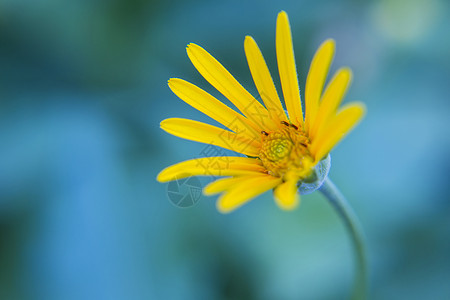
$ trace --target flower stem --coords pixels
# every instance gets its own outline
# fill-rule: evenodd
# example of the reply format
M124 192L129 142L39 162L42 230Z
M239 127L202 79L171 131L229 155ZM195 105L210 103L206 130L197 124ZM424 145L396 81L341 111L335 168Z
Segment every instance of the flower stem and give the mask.
M340 216L348 229L353 241L356 258L356 273L354 285L354 289L352 295L352 299L357 300L367 299L367 273L366 250L362 228L356 215L351 207L345 198L329 178L326 178L323 184L319 190L324 194L333 206Z

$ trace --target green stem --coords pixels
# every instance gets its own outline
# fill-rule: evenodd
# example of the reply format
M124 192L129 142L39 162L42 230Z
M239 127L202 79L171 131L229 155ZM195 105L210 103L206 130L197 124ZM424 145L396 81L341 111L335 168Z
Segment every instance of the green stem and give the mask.
M325 195L343 220L350 234L353 241L356 258L356 275L352 297L352 299L357 300L367 299L367 268L365 244L361 226L355 213L345 198L329 178L326 178L323 184L319 190Z

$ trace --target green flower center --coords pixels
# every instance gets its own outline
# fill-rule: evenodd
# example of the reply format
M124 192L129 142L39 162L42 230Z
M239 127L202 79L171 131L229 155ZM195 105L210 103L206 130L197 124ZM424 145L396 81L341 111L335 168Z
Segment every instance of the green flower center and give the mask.
M313 168L313 159L308 148L310 143L308 138L305 134L303 130L291 125L285 124L280 130L269 132L262 132L262 145L259 156L264 166L268 171L268 173L274 176L281 177L286 180L293 176L297 179L300 180L309 176Z

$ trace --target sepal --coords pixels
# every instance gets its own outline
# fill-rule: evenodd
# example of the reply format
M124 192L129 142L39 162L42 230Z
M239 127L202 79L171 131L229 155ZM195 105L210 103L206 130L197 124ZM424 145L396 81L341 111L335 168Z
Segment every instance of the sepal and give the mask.
M302 195L310 194L320 188L324 182L328 175L331 165L331 157L329 153L326 158L322 159L316 166L312 174L308 178L304 179L298 183L298 192Z

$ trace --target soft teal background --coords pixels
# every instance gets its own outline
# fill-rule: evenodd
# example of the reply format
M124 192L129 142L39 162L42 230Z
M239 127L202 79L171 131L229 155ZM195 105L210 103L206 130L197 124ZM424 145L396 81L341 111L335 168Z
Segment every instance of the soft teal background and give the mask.
M361 1L176 1L114 0L110 1L4 0L0 2L0 299L348 299L353 274L352 248L344 227L326 200L318 192L305 196L299 209L290 213L278 210L268 193L228 216L215 211L215 197L202 197L195 207L180 210L168 201L165 184L156 183L155 176L164 166L197 156L205 146L168 135L159 129L159 122L168 117L184 117L210 121L171 93L166 83L170 77L182 77L221 97L190 64L184 49L189 42L200 43L217 58L256 96L245 58L242 41L248 33L258 41L277 83L274 36L276 15L282 9L288 12L292 26L298 70L302 89L312 55L320 43L331 36L338 42L333 71L346 64L354 70L354 81L346 100L361 100L369 107L365 120L332 152L333 164L330 175L354 207L366 232L370 255L371 299L450 299L450 158L450 76L449 3L443 0Z

